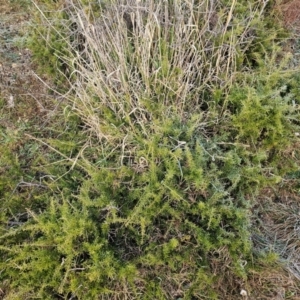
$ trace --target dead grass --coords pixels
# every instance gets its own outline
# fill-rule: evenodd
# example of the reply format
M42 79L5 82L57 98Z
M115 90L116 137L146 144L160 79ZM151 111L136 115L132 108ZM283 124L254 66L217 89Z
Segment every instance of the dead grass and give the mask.
M74 70L72 74L76 79L73 85L72 92L77 96L73 106L90 129L90 134L97 137L99 141L110 141L114 143L118 138L123 146L127 132L119 130L109 132L98 108L103 104L122 120L126 120L132 130L137 124L143 128L155 118L155 112L150 112L143 102L150 100L158 101L157 112L166 119L176 112L185 120L187 110L196 110L206 101L200 96L217 87L230 87L234 78L238 56L247 50L252 38L249 27L254 16L261 15L264 6L249 6L249 17L243 31L237 36L234 32L228 37L236 1L232 1L231 6L221 14L216 13L218 3L203 1L194 9L192 4L186 3L186 8L181 4L175 5L171 14L163 15L167 9L167 3L161 2L157 4L151 0L138 3L115 1L108 5L103 16L95 17L91 9L84 8L76 1L69 1L66 9L74 28L70 33L73 41L70 45L70 56L61 58L69 65L69 70ZM160 36L165 36L165 40L173 46L171 51L161 41ZM45 18L45 25L51 26L51 22ZM219 45L215 44L216 36L221 41ZM157 95L166 95L161 99L157 99ZM168 107L167 111L159 111L163 107Z
M250 285L258 285L259 289L263 289L265 293L270 296L263 298L254 298L257 299L300 299L300 267L299 263L300 259L300 200L299 193L294 189L299 183L288 181L276 190L264 190L259 199L259 205L255 208L253 230L253 238L254 246L257 251L266 253L273 252L277 254L279 258L279 262L273 270L268 269L261 274L253 272L253 281Z

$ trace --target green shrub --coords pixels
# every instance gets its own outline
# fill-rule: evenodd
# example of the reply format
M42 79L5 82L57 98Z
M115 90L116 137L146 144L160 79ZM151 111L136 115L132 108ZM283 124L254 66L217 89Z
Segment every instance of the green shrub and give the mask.
M67 33L66 28L69 28L71 25L67 18L66 14L62 8L62 1L38 1L38 9L35 7L37 4L34 5L35 10L32 10L32 15L33 21L29 35L27 39L27 45L32 52L34 60L37 62L41 73L49 75L53 78L56 84L61 87L66 84L66 79L63 73L70 73L63 61L63 57L68 54L67 45Z
M282 93L286 82L296 80L292 73L285 72L286 62L277 65L278 37L265 13L264 5L247 1L218 1L214 4L210 1L174 1L158 2L148 0L136 6L123 1L113 1L98 8L95 15L88 9L89 3L77 2L55 19L49 32L63 36L63 51L55 44L44 44L43 48L73 71L70 92L66 97L83 125L61 134L58 140L52 139L45 142L63 157L63 161L45 166L45 172L59 178L47 185L52 192L45 195L49 205L42 212L30 210L31 219L24 225L10 231L1 237L5 245L0 248L7 261L1 266L15 293L30 298L51 299L55 298L104 299L230 299L239 293L239 283L247 280L248 271L255 263L250 234L251 209L258 191L267 186L274 186L293 166L292 160L281 155L294 142L296 125L293 121L293 100L290 93ZM77 35L84 38L79 51L71 27L65 27L65 20L73 24ZM222 289L217 288L221 279L228 284ZM237 279L231 282L227 276Z

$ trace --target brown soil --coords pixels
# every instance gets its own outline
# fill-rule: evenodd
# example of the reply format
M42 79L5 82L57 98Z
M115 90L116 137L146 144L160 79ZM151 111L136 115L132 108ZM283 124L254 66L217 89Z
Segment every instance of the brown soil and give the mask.
M29 13L22 7L15 3L15 4L8 0L0 0L0 94L0 105L1 115L0 124L6 128L14 129L20 123L29 123L33 122L37 124L45 121L45 115L51 111L52 104L50 102L47 95L47 89L41 78L36 75L36 68L32 60L31 54L29 50L25 48L24 41L27 34L29 23Z
M295 32L300 33L300 0L287 0L289 1L284 1L280 6L280 10L282 11L283 17L284 22L287 27L295 29Z

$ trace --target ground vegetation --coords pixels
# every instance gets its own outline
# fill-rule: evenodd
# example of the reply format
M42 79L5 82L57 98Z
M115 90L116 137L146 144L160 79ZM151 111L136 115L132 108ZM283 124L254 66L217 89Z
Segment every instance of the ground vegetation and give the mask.
M25 35L24 45L29 48L38 69L35 77L46 88L49 108L40 102L40 116L45 112L43 119L29 121L1 127L0 187L1 205L0 250L1 292L5 299L297 299L299 292L298 198L299 186L299 68L295 61L295 53L284 49L292 43L279 4L274 1L156 1L152 0L62 1L38 0L23 4L29 10L31 25ZM8 122L17 119L15 105L11 97L3 95L1 117L9 108Z

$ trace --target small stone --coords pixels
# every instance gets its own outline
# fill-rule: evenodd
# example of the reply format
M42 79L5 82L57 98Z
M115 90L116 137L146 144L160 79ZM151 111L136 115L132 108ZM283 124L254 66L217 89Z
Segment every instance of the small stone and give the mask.
M13 95L10 95L7 102L7 107L9 108L13 108L15 106L14 99Z

